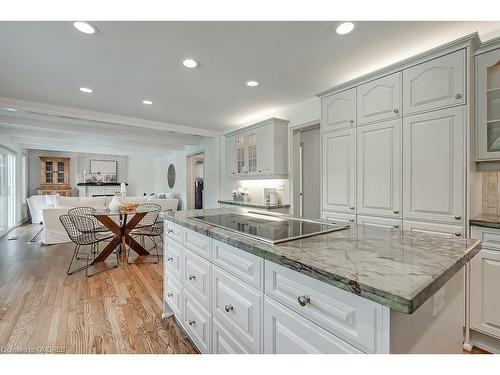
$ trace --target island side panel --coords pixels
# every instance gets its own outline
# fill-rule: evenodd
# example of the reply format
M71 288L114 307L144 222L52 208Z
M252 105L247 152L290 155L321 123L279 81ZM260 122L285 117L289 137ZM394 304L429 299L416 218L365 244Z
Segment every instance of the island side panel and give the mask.
M391 309L390 324L390 343L391 353L399 354L404 353L462 353L463 347L464 305L465 301L464 292L464 268L454 275L434 296L430 298L412 314L405 314Z

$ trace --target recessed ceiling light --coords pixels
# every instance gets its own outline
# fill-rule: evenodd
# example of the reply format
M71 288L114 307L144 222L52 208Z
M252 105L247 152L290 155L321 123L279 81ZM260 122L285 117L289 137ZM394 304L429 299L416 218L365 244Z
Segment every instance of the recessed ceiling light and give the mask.
M73 21L73 26L79 31L86 34L93 34L96 32L96 28L92 25L86 22L80 21L75 21L74 23Z
M10 107L5 107L1 109L12 112L17 112L17 109Z
M345 35L351 33L355 28L355 24L352 22L342 22L337 25L335 30L337 34L341 35Z
M85 87L80 87L79 90L84 93L88 94L92 94L93 92L93 90L89 88Z
M142 103L146 105L151 105L154 103L150 100L145 100L147 99L143 100L142 99Z
M246 85L250 87L255 87L259 85L259 82L254 80L250 80L246 82Z
M184 60L183 58L182 64L187 68L195 68L199 66L198 62L193 59L189 58L185 58Z

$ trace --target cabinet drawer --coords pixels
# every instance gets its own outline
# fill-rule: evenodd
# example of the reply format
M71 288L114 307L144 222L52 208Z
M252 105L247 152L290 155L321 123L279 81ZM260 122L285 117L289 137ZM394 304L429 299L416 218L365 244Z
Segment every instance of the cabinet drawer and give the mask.
M471 238L476 239L481 241L481 245L483 249L485 248L489 249L500 250L500 229L488 228L473 226L471 228Z
M378 217L364 216L357 215L357 223L364 226L379 227L402 230L402 219L394 219Z
M212 347L212 354L250 354L250 352L237 340L233 337L223 325L218 322L216 318L213 318L213 325L212 334L213 338Z
M309 277L292 270L267 261L265 261L265 294L272 297L284 305L330 332L354 345L363 351L372 353L382 350L382 322L383 306Z
M355 214L351 214L339 213L335 212L323 211L321 216L323 220L326 220L330 222L347 223L356 223L356 216Z
M432 60L431 60L407 69L403 71L403 112L405 116L411 114L464 104L466 97L465 72L465 50L461 50Z
M182 313L181 315L182 307L182 288L173 278L165 277L164 288L165 288L164 292L164 296L165 300L170 307L173 311L175 316L177 316L180 321L182 320Z
M252 288L215 266L212 270L213 300L213 316L226 327L228 331L252 353L259 353L261 349L261 332L262 310L262 301L263 297L262 293Z
M187 248L206 259L210 259L211 251L211 239L206 236L188 229L183 229L183 245Z
M183 264L184 268L183 272L184 288L189 291L194 298L206 309L210 312L210 263L204 259L184 248L183 253Z
M213 243L213 263L252 286L262 291L263 291L263 259L224 243L214 240Z
M179 243L180 244L182 244L183 236L183 227L182 227L170 221L166 220L164 221L165 231L165 237L173 240Z
M461 226L455 226L451 225L421 222L403 220L403 227L404 231L410 231L412 235L419 234L424 234L441 236L448 237L465 237L465 227Z
M361 353L360 351L341 339L335 336L289 309L274 301L270 297L265 297L264 306L264 353L271 354L302 354L306 353L317 354L336 354Z
M164 244L164 274L171 278L175 278L178 283L180 283L182 279L182 262L183 256L182 254L183 250L182 246L178 243L170 239L167 239Z
M188 292L184 291L183 296L183 325L186 331L201 353L206 354L210 353L211 335L211 330L212 326L211 321L211 316Z

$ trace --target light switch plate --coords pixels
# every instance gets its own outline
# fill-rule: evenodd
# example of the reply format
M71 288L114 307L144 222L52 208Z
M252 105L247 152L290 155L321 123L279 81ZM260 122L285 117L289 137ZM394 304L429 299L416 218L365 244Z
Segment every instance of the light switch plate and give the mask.
M432 313L433 317L439 314L440 311L442 310L446 303L446 300L445 287L443 287L434 294L433 299L433 306Z

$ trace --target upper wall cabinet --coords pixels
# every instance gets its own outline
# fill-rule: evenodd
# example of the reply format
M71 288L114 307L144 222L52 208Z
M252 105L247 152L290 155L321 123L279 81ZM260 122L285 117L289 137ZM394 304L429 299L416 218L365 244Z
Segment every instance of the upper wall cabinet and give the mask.
M500 40L496 43L499 47L476 57L476 77L477 129L477 160L500 160Z
M236 178L240 178L264 176L280 176L288 174L288 122L280 119L274 118L261 122L225 136L225 173Z
M444 222L463 225L465 221L465 163L466 155L464 107L457 107L408 117L403 120L403 219Z
M352 127L355 127L356 121L356 88L353 88L322 98L322 108L321 131L326 132Z
M357 121L358 125L394 119L401 118L401 71L388 76L377 79L359 86L357 89Z
M464 49L412 67L403 71L403 106L404 116L408 115L432 110L464 104L466 98L465 69L465 64L466 54Z

